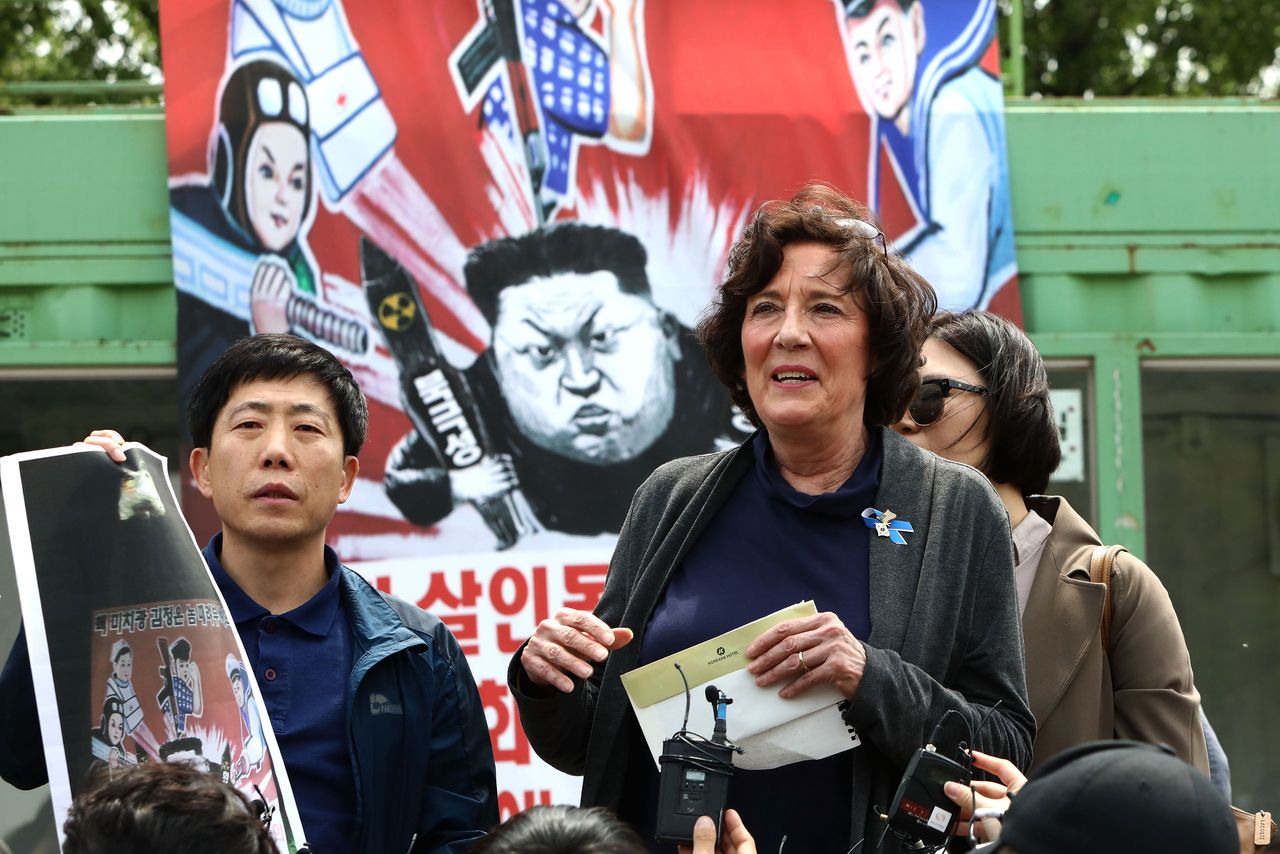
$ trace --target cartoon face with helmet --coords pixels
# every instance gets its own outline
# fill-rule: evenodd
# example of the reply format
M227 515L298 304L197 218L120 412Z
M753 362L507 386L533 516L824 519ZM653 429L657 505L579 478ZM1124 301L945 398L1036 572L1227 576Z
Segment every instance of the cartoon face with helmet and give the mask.
M313 194L310 157L308 107L303 88L289 70L270 61L258 60L238 67L226 81L220 102L219 119L213 142L211 174L215 191L228 218L260 249L283 254L298 237L311 210Z

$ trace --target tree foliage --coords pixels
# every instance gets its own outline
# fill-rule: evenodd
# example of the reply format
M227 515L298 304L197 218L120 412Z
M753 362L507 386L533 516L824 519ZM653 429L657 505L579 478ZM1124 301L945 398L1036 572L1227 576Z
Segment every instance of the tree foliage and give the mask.
M1049 96L1154 96L1177 95L1222 96L1275 95L1280 82L1280 0L1056 0L1023 0L1025 93ZM1002 43L1007 44L1011 0L1001 0L1005 12L1000 23Z
M1025 93L1049 96L1277 95L1280 84L1280 0L1023 0ZM160 80L158 0L0 0L0 81L101 80ZM1013 0L1001 0L1000 37L1006 46Z
M7 82L88 81L113 81L136 80L155 82L160 81L158 0L42 0L23 2L0 0L0 80Z

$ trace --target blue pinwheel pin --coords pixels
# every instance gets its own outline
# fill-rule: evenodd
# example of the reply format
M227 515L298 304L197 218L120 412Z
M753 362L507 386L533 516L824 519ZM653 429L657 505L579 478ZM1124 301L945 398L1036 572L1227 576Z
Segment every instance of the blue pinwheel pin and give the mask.
M893 543L899 545L908 545L903 533L915 533L912 524L906 520L898 519L895 513L887 509L882 511L872 507L864 510L861 515L867 527L875 530L877 536L887 538Z

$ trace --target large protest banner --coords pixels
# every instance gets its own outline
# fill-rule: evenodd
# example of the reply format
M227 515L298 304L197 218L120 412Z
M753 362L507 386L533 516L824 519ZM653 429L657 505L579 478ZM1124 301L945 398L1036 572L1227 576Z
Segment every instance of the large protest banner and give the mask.
M305 840L276 741L240 640L223 599L184 520L168 479L164 459L139 445L129 445L125 465L114 464L99 449L83 446L25 453L0 459L3 517L0 521L0 565L16 575L58 834L72 799L89 785L145 762L185 762L233 785L272 810L271 833L281 851L294 852Z
M330 528L330 545L380 587L437 612L460 637L482 690L498 758L503 815L538 802L576 800L576 783L539 766L520 730L505 685L506 661L538 621L564 604L593 606L631 495L658 463L740 442L749 433L693 341L691 330L721 276L728 248L755 206L815 179L831 183L875 208L892 246L925 272L947 307L990 307L1020 320L1008 195L994 0L455 0L345 4L338 0L163 0L161 7L181 389L185 398L205 367L231 341L252 331L291 331L325 344L350 366L371 401L371 430L356 488ZM183 505L200 537L216 530L212 511L187 482Z

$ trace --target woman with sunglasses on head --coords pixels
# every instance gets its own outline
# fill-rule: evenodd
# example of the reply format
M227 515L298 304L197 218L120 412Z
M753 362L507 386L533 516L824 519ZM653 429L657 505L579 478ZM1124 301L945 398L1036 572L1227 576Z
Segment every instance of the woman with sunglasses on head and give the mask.
M760 850L830 851L879 851L901 850L878 814L890 804L904 770L947 710L956 711L979 748L1027 764L1034 725L1026 700L1008 526L999 500L978 473L921 451L889 429L913 398L921 347L937 302L931 286L888 250L868 208L827 187L809 185L788 201L768 202L757 211L730 253L727 275L697 331L714 371L758 431L748 442L728 451L677 460L662 466L637 490L613 555L602 598L594 614L566 609L542 623L512 661L508 680L532 746L550 764L583 777L583 806L606 805L645 832L655 827L659 775L621 684L620 675L810 598L820 614L786 620L755 638L742 652L755 685L789 700L820 688L840 709L844 725L824 743L826 757L758 770L735 769L727 805L743 816ZM738 696L727 717L731 739L736 715L752 701Z
M1154 572L1134 556L1122 551L1115 559L1110 584L1110 646L1104 649L1100 629L1105 606L1103 585L1090 582L1090 559L1101 539L1062 497L1042 495L1060 460L1059 437L1043 361L1027 336L1010 322L987 312L937 315L924 346L919 390L896 429L914 443L943 457L974 466L989 478L1009 513L1016 555L1015 576L1022 619L1029 695L1038 726L1033 767L1070 746L1097 739L1123 738L1170 745L1180 757L1207 774L1209 767L1189 655L1171 600Z

